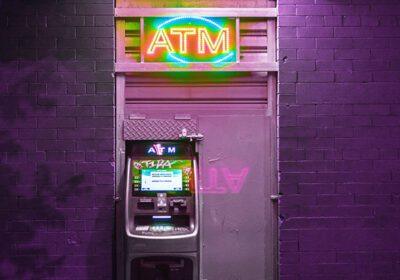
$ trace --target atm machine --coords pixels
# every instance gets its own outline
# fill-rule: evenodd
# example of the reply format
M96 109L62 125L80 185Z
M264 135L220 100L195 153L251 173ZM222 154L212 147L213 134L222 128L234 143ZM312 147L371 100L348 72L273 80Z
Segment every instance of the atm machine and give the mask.
M125 228L126 280L199 280L199 196L198 189L196 143L187 141L132 141L129 148L130 152L127 158L125 205Z

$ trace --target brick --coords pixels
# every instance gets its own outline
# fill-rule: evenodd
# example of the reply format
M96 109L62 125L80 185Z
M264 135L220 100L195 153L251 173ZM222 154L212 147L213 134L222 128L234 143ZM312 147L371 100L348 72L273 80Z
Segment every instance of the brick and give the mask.
M377 26L379 25L379 21L377 17L365 16L361 16L361 25L364 26Z
M114 64L110 61L97 60L96 63L96 71L113 71L114 67Z
M295 117L280 117L282 116L278 117L278 120L280 127L295 126L297 122Z
M297 123L299 126L303 126L322 127L329 127L333 126L334 122L334 118L331 116L298 116L297 119Z
M331 72L325 72L319 71L317 72L302 72L298 73L298 81L301 82L317 82L321 83L328 82L333 82L334 80L334 74Z
M353 61L353 68L354 70L365 71L372 71L385 70L389 69L389 65L388 62L384 61Z
M78 48L80 49L84 49L86 48L91 49L95 47L95 39L93 38L78 38L80 39L72 38L61 38L57 40L57 46L60 48L70 48L74 49Z
M352 115L353 110L353 106L351 105L340 105L322 104L318 104L316 107L316 114L319 115Z
M280 33L280 37L283 38L296 38L297 36L297 32L295 28L291 27L280 27L279 31Z
M297 15L308 15L306 16L313 15L332 15L332 7L327 5L297 5L296 7L296 11Z
M390 40L389 40L382 38L354 38L353 41L353 47L359 49L385 49L390 48Z
M113 103L113 96L109 95L97 95L95 96L86 95L82 96L77 96L77 104L80 105L112 105Z
M328 60L321 60L316 62L316 69L322 71L336 71L334 72L343 71L351 71L352 67L352 62L347 60L336 60L332 61Z
M79 83L81 84L68 84L67 87L67 93L70 94L82 94L86 93L86 85L83 83Z
M81 83L90 82L107 82L111 83L113 80L113 78L111 74L107 72L81 72L77 77L77 82Z
M323 20L324 20L323 16L306 16L306 26L323 26Z
M280 4L286 5L289 4L313 4L314 2L314 0L281 0Z
M95 19L95 25L98 26L114 26L114 19L112 17L108 16L96 16Z
M76 30L76 37L79 38L81 37L86 38L91 38L96 37L94 38L101 37L107 37L107 34L109 34L114 31L112 27L100 27L96 26L98 27L77 27ZM113 41L108 38L108 41Z
M279 86L279 92L283 94L294 94L295 92L296 85L292 83L284 83L286 84L281 83Z
M333 38L317 38L316 41L316 47L319 48L324 48L343 49L348 49L353 47L353 42L351 39Z
M315 39L311 38L298 38L294 39L290 38L282 38L280 41L281 47L284 48L299 48L297 49L306 48L314 48L315 46Z
M58 71L69 71L73 72L90 71L94 71L94 67L95 63L91 61L67 61L59 63L58 64L58 68L57 66ZM81 75L80 73L79 76Z
M361 17L359 16L344 16L343 19L343 25L346 26L360 26L361 24Z
M372 73L373 77L373 81L378 82L400 82L400 78L398 74L398 72L394 71L378 71L380 72L376 72Z
M306 24L306 17L304 16L289 16L283 15L279 17L279 26L285 27L286 26L292 27L305 26Z
M368 5L353 5L349 6L345 5L336 5L332 7L333 14L342 16L343 15L350 15L354 16L359 15L370 15L370 6Z
M67 117L63 117L65 118L58 117L60 118L42 118L38 119L38 127L41 128L72 128L76 127L76 122L75 118Z
M95 45L96 48L106 48L113 49L114 45L114 41L109 39L110 38L96 38Z
M107 15L112 16L113 14L113 5L111 4L79 4L81 5L77 5L77 15L96 15L94 16L101 15Z
M94 107L92 106L58 106L57 109L57 116L71 117L72 116L94 116Z
M306 59L310 60L314 59L319 60L333 60L333 50L325 49L299 49L297 52L297 58L300 59Z
M325 128L321 128L317 129L317 136L320 137L338 137L342 138L353 137L354 135L355 134L353 129L352 128L342 127L327 127Z
M324 26L330 26L334 27L337 26L342 26L343 24L343 18L340 16L324 16Z
M67 93L67 85L64 83L47 83L47 91L48 95L63 95Z
M85 16L85 26L87 27L91 27L95 26L95 20L94 16Z
M95 117L91 118L85 117L86 118L78 119L77 122L77 127L80 128L108 128L113 127L113 118L107 117Z
M297 33L298 37L318 38L329 37L333 37L333 29L329 27L298 27L297 29Z
M297 60L293 61L289 61L280 64L280 67L282 71L292 71L297 69L299 71L314 71L315 69L315 62L311 60Z
M386 15L384 16L391 15L398 16L398 14L400 11L400 9L398 5L389 5L385 4L387 5L374 5L373 10L374 14L377 15Z
M66 16L65 19L65 25L70 26L84 26L85 20L86 19L82 16Z
M383 104L375 105L363 105L355 104L354 107L353 111L355 115L371 115L369 114L378 115L386 115L390 114L390 109L389 105L381 105Z
M368 82L372 81L372 73L366 72L361 72L346 71L342 72L339 72L335 73L335 80L338 82Z
M109 106L97 106L95 110L95 115L98 116L110 116L110 117L114 116L114 108Z
M315 106L313 105L304 106L292 105L283 105L278 108L279 110L278 115L291 116L304 116L311 115L311 116L315 115Z
M398 24L396 16L389 16L385 15L387 16L380 16L379 19L379 25L382 26L397 26Z
M45 82L49 80L50 80L58 82L71 82L71 83L76 81L76 73L74 72L39 72L38 75L38 81L41 82Z
M95 129L93 128L83 128L79 129L75 128L74 129L68 128L63 129L59 128L57 132L58 134L58 138L61 139L70 139L68 140L77 139L90 139L94 138Z
M79 60L94 60L99 58L104 59L113 59L114 54L114 50L112 49L99 49L87 48L83 48L81 49L77 49L76 52L76 58Z
M368 60L371 56L371 52L370 50L360 49L338 49L334 50L334 55L335 59L340 60L344 59L355 60Z

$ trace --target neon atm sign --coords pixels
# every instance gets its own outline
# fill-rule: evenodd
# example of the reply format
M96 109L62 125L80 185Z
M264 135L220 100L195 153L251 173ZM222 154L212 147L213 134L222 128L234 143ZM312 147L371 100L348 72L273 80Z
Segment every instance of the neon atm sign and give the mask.
M152 17L144 18L144 41L143 45L144 57L144 62L159 62L182 63L184 64L202 62L215 64L236 62L236 23L235 19L229 18L215 18L196 16L181 16L177 17L162 17L158 18Z

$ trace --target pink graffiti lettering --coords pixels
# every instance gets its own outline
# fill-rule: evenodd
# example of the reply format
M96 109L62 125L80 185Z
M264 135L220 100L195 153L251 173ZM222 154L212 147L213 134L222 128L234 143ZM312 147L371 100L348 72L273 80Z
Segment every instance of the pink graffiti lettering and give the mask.
M249 168L242 168L239 173L233 173L227 168L221 168L220 172L217 168L210 168L207 170L208 180L208 185L203 187L201 190L202 193L223 194L228 192L233 193L239 193L244 185L246 179L249 172ZM226 184L226 187L221 186L218 182L218 174L222 173L222 177L223 177Z
M229 170L228 168L222 168L222 173L228 185L228 187L232 193L239 193L242 188L249 171L249 168L243 168L240 172L239 174L232 174Z
M204 193L215 193L222 194L220 193L225 193L228 191L224 188L220 187L218 187L218 172L216 168L209 168L208 171L208 180L209 178L208 186L204 186L201 191Z

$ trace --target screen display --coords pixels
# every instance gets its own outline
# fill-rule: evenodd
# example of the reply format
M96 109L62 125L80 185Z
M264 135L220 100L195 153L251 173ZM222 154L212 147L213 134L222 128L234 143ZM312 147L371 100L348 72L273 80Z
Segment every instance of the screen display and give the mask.
M180 169L163 170L151 169L143 169L141 176L141 190L144 191L182 191L182 184L183 186L182 178L183 180L182 174L182 170Z
M133 160L132 165L132 178L133 194L144 195L147 193L150 195L153 193L159 192L184 193L189 194L194 191L194 178L192 160L156 159L150 160Z

